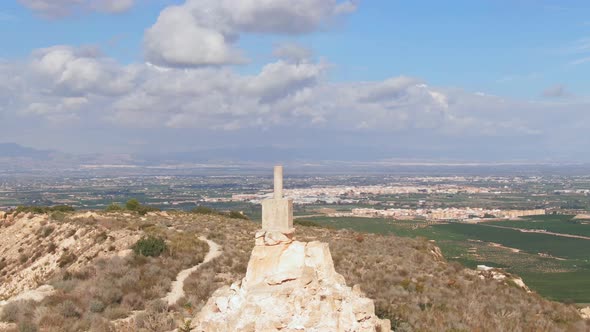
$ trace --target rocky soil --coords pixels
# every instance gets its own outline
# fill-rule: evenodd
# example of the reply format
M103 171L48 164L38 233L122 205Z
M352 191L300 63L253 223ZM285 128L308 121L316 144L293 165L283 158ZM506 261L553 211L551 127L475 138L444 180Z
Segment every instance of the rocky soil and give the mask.
M343 277L335 271L328 244L319 242L292 242L285 237L280 242L281 235L271 236L265 235L264 239L271 239L269 246L262 241L254 247L248 266L245 278L241 281L220 289L214 293L198 316L196 330L201 332L212 331L276 331L295 332L300 331L321 332L342 332L349 331L382 332L391 330L390 321L376 318L374 302L363 295L358 286L351 288L347 286Z
M212 308L220 315L238 312L240 317L247 317L249 309L235 302L249 303L251 296L260 298L262 293L250 292L250 280L262 280L246 275L259 224L214 214L206 215L175 212L151 214L90 212L43 215L28 214L0 216L0 301L8 301L9 315L0 315L0 331L36 330L43 331L171 331L183 325L187 319L194 318L203 307ZM330 310L350 313L344 321L354 324L363 321L363 314L370 322L389 318L395 331L590 331L590 325L573 306L546 300L518 284L517 277L499 271L475 271L445 259L436 245L424 239L402 238L390 235L360 234L352 231L296 226L295 240L301 243L328 242L335 271L327 288L307 271L295 269L265 284L275 291L294 284L299 290L286 302L289 312L297 312L295 303L304 301L301 326L320 318L315 313L327 305ZM148 234L163 237L171 250L160 257L137 257L130 249L137 240ZM171 307L161 299L172 291L175 299L181 294L172 286L180 272L198 265L184 281L184 294ZM199 239L200 235L224 247L220 256L200 265L210 247ZM116 328L113 322L131 317L141 311L126 327ZM266 244L286 245L280 237L264 236ZM269 313L280 310L281 306L264 304L260 309ZM370 305L362 306L365 298L374 299L374 316ZM323 264L310 262L304 254L304 266L316 264L320 271ZM281 321L279 326L289 327L292 322ZM304 245L303 253L315 247ZM276 322L270 314L267 323ZM296 279L289 276L295 270ZM345 284L337 275L344 277Z
M24 292L33 290L40 286L57 272L64 269L74 271L89 264L93 259L111 257L127 249L140 238L137 232L122 229L112 230L100 226L97 221L103 217L93 213L72 214L66 218L79 222L61 222L51 218L47 215L34 215L29 213L0 219L1 224L0 233L0 300L7 300Z

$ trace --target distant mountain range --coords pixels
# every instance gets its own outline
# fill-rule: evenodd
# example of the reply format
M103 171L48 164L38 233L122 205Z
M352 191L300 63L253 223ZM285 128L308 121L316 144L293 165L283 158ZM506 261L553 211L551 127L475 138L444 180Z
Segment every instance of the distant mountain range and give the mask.
M52 151L46 150L40 150L23 146L15 143L0 143L0 158L24 158L42 160L48 160L52 153Z
M432 160L411 151L400 149L392 151L378 147L328 151L318 148L301 149L274 147L235 147L213 148L174 152L158 151L147 153L121 154L97 153L74 154L51 150L43 150L27 147L14 143L0 143L0 174L27 174L39 175L47 173L69 173L73 172L101 174L202 174L252 172L266 170L274 164L284 164L297 173L337 173L348 174L355 173L364 174L369 173L424 174L432 175L459 174L587 174L590 169L590 163L566 164L546 162L536 163L529 163L521 161L497 162L487 161L463 161L447 156L448 159Z

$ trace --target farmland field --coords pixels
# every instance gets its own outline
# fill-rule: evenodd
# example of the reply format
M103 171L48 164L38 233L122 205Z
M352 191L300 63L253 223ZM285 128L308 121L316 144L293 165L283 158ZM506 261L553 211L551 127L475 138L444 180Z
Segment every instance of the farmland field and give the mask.
M389 219L378 219L345 217L337 218L323 217L305 218L322 225L337 228L347 228L359 231L413 237L421 236L435 241L444 253L447 259L458 261L473 268L480 264L504 268L509 272L520 275L530 288L551 299L584 303L590 302L590 240L584 239L563 237L539 233L525 233L514 229L489 227L494 225L525 229L542 229L552 232L579 235L590 235L590 225L572 220L573 216L536 216L517 221L502 221L480 224L451 223L428 225L421 221L396 221Z
M493 222L494 225L524 229L541 230L545 230L551 232L576 235L590 236L590 221L586 220L577 220L573 219L573 216L552 215L527 217L522 220L510 221L505 221Z

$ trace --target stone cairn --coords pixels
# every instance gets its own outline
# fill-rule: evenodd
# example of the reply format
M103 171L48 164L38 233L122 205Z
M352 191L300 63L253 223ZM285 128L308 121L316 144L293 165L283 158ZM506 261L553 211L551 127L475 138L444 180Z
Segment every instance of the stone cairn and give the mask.
M255 245L250 258L245 278L240 281L217 290L208 301L196 318L196 331L204 332L217 331L235 331L239 332L262 331L300 332L298 331L323 332L350 332L354 331L383 332L391 330L390 321L376 318L373 301L365 297L358 286L351 288L347 286L343 277L335 271L328 244L315 241L307 243L294 241L293 214L293 201L283 197L283 166L276 166L274 170L274 197L262 202L262 229L255 234Z

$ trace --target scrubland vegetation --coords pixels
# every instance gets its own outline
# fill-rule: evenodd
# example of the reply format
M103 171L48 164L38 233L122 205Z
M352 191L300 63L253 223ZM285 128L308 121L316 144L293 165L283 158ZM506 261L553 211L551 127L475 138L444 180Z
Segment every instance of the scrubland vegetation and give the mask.
M61 271L46 281L55 288L56 292L39 303L29 301L12 302L4 308L1 320L5 322L17 323L17 330L37 331L110 331L119 330L118 325L127 326L130 330L157 331L172 330L183 318L170 311L161 299L165 296L179 271L193 266L201 262L208 250L208 245L197 238L199 234L179 231L165 218L141 218L119 214L101 218L73 218L72 214L59 223L76 224L80 227L94 227L105 230L122 229L131 230L144 235L129 250L122 252L113 252L110 257L93 259L80 268L72 269L71 264L79 258L66 252L58 261ZM43 226L38 236L43 237L49 230ZM94 241L105 241L104 236L99 233ZM126 319L133 325L118 323ZM50 232L59 232L58 228Z
M78 223L107 230L120 229L132 230L140 235L139 240L126 253L114 252L111 257L91 260L81 269L70 269L68 263L48 281L58 291L41 302L16 302L5 307L1 319L6 322L15 322L15 331L163 331L190 326L189 319L198 311L217 288L228 285L244 276L258 224L212 211L201 210L193 213L148 213L144 216L126 212L104 213L96 220L65 217L60 223ZM303 222L297 225L296 239L304 241L316 240L329 242L336 270L344 276L350 286L357 284L375 301L378 316L390 319L397 331L587 331L590 325L582 320L574 307L546 300L535 294L530 294L512 283L480 279L476 273L456 263L447 262L434 244L422 238L413 239L322 228L316 224ZM218 258L202 266L186 280L184 289L186 296L170 307L160 300L168 291L178 272L201 262L208 249L207 244L197 239L203 235L222 246L223 254ZM60 228L40 230L37 237L53 236Z

